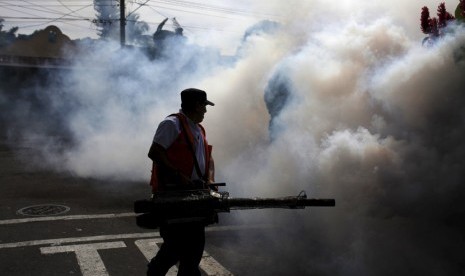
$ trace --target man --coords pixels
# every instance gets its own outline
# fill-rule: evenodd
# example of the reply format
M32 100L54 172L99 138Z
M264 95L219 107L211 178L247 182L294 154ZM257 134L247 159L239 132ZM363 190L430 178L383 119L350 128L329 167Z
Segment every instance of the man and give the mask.
M181 91L181 109L179 113L170 115L158 125L148 156L153 162L151 184L153 192L182 190L203 189L207 188L206 184L214 181L214 167L211 152L212 148L207 142L204 128L199 124L203 121L206 110L206 105L215 105L207 99L206 92L195 88L191 88ZM193 221L178 223L169 221L160 226L160 234L164 241L156 256L149 262L147 275L165 275L169 269L179 261L179 270L178 275L200 275L199 264L203 253L205 241L205 224L201 221Z

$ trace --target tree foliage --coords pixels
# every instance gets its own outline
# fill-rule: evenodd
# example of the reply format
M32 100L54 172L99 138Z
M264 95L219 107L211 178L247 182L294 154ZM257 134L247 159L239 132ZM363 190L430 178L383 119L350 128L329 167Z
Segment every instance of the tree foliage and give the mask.
M435 17L431 18L428 7L425 6L422 8L420 20L421 22L421 29L423 33L428 34L432 37L435 38L443 35L443 29L447 26L448 22L456 18L446 10L445 4L444 2L439 4L437 11L437 18Z
M94 9L96 12L96 18L93 22L97 27L97 33L101 38L108 39L117 39L119 34L119 22L120 18L119 3L114 0L94 0Z
M126 27L127 41L130 42L137 44L144 44L143 34L149 30L149 26L146 22L142 21L139 20L139 15L135 13L132 13L127 16Z
M465 0L460 0L455 12L455 17L459 20L465 22Z
M17 39L16 32L17 32L19 28L17 27L13 27L11 28L7 31L3 31L4 24L5 20L2 18L0 18L0 47L4 47L10 44L16 40Z
M120 2L115 0L94 0L94 8L96 12L96 19L94 19L94 23L97 27L98 34L101 38L118 40L120 35ZM141 44L143 41L143 34L149 30L149 25L145 22L140 20L139 15L135 13L129 13L125 19L125 23L127 41L131 43Z

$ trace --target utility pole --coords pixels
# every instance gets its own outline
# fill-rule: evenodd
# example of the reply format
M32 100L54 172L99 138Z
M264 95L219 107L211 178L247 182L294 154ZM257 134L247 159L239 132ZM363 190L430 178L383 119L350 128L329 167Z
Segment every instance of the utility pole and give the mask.
M120 0L120 39L121 47L124 47L125 45L126 38L125 29L126 22L125 13L125 2L124 0Z

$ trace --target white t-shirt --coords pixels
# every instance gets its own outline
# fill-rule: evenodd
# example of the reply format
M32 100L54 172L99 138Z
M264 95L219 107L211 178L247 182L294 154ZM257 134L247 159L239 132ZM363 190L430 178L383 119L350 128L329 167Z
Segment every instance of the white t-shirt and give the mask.
M168 149L176 139L179 135L181 131L181 123L176 116L167 116L159 125L156 131L153 141L166 149ZM187 117L186 117L189 126L194 138L194 144L195 154L202 174L205 174L205 148L201 129L198 125L194 123ZM198 176L194 166L193 171L191 177L192 180L196 180L201 178L201 176Z

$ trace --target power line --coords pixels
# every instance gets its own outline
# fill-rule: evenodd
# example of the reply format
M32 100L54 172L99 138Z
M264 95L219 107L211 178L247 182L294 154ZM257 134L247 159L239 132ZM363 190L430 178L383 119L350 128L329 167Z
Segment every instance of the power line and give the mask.
M70 11L72 11L69 7L69 6L64 4L61 0L57 0L61 5L62 6Z
M27 7L34 6L47 7L62 7L64 6L60 4L43 4L39 5L35 4L0 4L0 6L8 6ZM63 7L79 7L87 6L89 5L79 4L68 4ZM102 5L105 6L115 6L113 5ZM60 0L56 0L58 1Z
M70 21L85 21L92 20L89 18L62 18L58 19L54 17L42 17L38 16L28 17L24 16L22 17L14 16L16 17L4 16L0 18L9 19L14 19L33 20L51 20Z
M143 4L139 4L139 7L134 10L131 12L126 15L129 16L139 9L143 6L147 4L150 0L146 0Z
M276 15L271 15L263 13L253 13L238 9L233 9L224 7L193 2L188 1L170 0L153 0L148 4L150 0L140 4L135 1L131 2L140 5L139 8L143 6L147 7L151 9L160 15L166 18L173 17L160 12L160 9L166 10L170 10L180 12L203 15L207 16L233 20L237 20L238 19L226 15L239 16L257 16L268 17L272 16L277 17ZM238 32L227 30L208 27L190 26L183 24L183 28L188 31L191 27L193 29L210 30L222 32L227 32L238 33ZM158 25L158 23L151 23L145 22L151 25ZM153 4L158 3L160 4Z
M28 10L37 11L42 13L59 15L63 15L64 13L61 11L59 11L51 9L45 9L41 8L44 6L36 5L34 4L29 6L15 4L13 5L9 5L7 6L19 7L24 8ZM4 5L0 5L0 6L4 7L8 5L2 4ZM29 2L22 0L23 1L27 3ZM71 16L74 17L79 17L77 16ZM35 7L39 7L40 8L35 8ZM30 12L29 15L31 15Z
M144 6L148 7L157 13L165 18L169 18L171 16L168 16L164 14L163 14L154 8L150 5L146 5Z
M55 22L59 22L63 24L78 26L70 22L86 21L91 24L96 22L94 18L78 15L78 12L95 5L94 3L90 4L84 4L80 1L67 1L57 0L53 1L37 0L25 0L15 1L13 5L12 0L0 0L0 9L10 10L18 13L22 13L24 16L0 16L0 18L9 19L9 22L36 21L34 23L20 27L23 28L29 28L46 25ZM237 20L237 16L256 17L280 17L271 14L252 12L241 9L182 0L140 0L129 2L139 6L130 12L126 17L134 13L141 8L145 7L150 9L164 18L170 18L175 17L167 11L181 12L206 16ZM183 24L183 28L189 32L192 30L207 30L220 32L239 33L238 31L216 28L188 25ZM98 6L115 6L116 2L111 0ZM156 26L160 23L143 21L150 25ZM65 12L57 10L58 7L67 9L70 12ZM91 29L93 28L78 27L85 29ZM119 21L118 18L113 21Z
M75 10L70 11L72 12L67 13L60 17L49 21L49 22L33 25L26 26L22 26L23 28L30 27L42 26L43 25L52 23L57 21L65 17L66 16L70 15L84 9L85 8L92 6L94 4L90 4Z
M145 6L153 10L157 13L164 17L169 17L159 11L158 9L162 9L188 13L235 20L235 19L227 15L236 16L274 17L278 17L280 16L263 13L254 13L240 9L235 9L222 6L205 4L191 1L173 0L146 0L142 3L138 3L136 0L131 2L140 6L128 14L128 15L132 14L139 9ZM13 7L22 8L47 13L80 18L85 18L84 16L76 15L69 15L80 10L93 5L94 4L89 4L85 5L81 4L65 4L60 0L55 0L61 4L35 4L36 1L28 0L30 1L22 0L19 1L27 4L15 4L7 3L8 1L0 1L0 3L6 3L8 4L0 4L0 7L18 12L22 12L32 16L33 14L27 12L11 8ZM64 7L70 11L69 13L63 13L63 12L48 8L49 7ZM102 4L101 6L114 6L114 4ZM69 7L80 7L74 10ZM159 4L151 4L148 2L157 3ZM107 1L110 2L114 2L111 0Z
M196 14L208 16L215 17L219 18L230 19L234 20L234 18L225 16L217 15L209 13L193 11L188 10L179 8L173 8L157 6L154 5L153 7L155 7L168 10L183 12L192 14ZM153 5L149 5L150 8Z
M21 13L26 14L32 16L38 16L35 14L29 13L22 10L18 10L10 7L2 7L5 9ZM7 16L0 16L3 18L7 18Z
M247 10L241 9L236 9L229 7L201 3L197 2L178 0L151 0L156 3L186 8L201 9L199 10L205 11L205 10L228 14L232 14L244 16L263 17L279 17L278 15L258 12L251 12Z

